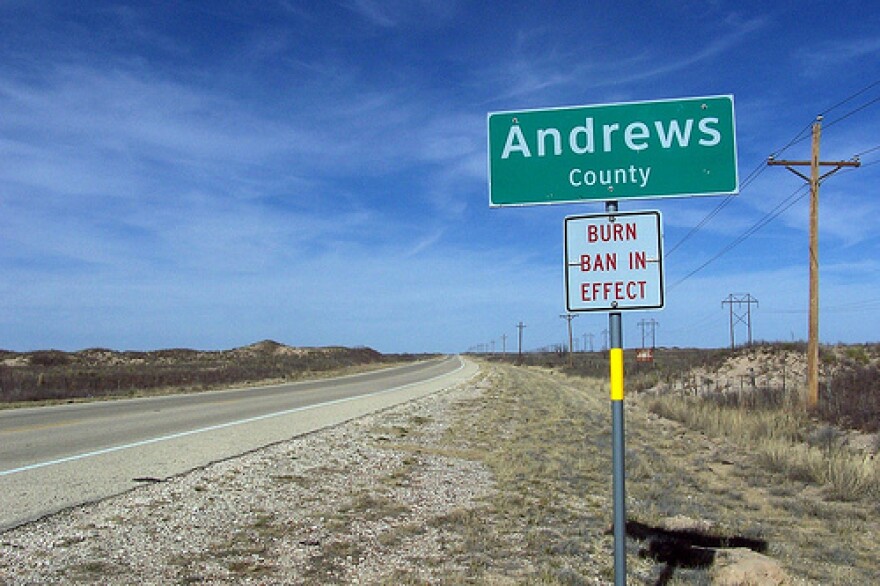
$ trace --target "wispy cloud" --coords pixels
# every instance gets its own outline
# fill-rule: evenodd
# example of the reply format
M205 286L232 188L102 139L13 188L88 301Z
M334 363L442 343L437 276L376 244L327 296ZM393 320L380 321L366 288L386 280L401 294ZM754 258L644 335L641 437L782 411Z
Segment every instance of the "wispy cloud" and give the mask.
M496 85L505 88L503 92L492 97L491 101L527 98L553 89L570 91L573 87L594 89L615 87L658 78L689 69L698 64L710 61L740 45L756 32L766 27L769 21L764 17L742 19L735 15L727 15L719 26L721 30L712 34L698 51L692 51L691 46L683 47L679 54L670 54L670 48L649 50L641 49L634 55L607 59L570 54L556 50L555 43L529 35L519 38L512 51L512 55L501 63L499 68L504 73L492 75ZM663 50L667 55L657 54Z
M806 77L817 77L832 68L851 65L861 59L880 54L880 38L875 35L867 37L845 38L821 41L799 49L795 53L795 58L800 65L799 69Z
M389 29L404 25L433 26L444 23L451 17L455 10L455 2L436 2L432 0L388 0L379 2L375 0L347 0L344 4L348 9L359 15L374 25L382 28Z

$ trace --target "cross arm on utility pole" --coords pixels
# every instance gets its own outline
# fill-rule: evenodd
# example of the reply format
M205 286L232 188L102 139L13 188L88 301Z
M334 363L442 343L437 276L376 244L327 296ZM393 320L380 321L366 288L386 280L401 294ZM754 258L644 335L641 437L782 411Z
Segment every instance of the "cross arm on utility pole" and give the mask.
M808 182L812 181L811 177L794 168L798 166L810 167L813 162L806 160L777 160L771 155L767 162L768 166L782 166L794 174ZM817 167L834 167L833 169L819 176L816 181L821 181L845 167L860 167L861 163L857 157L849 161L817 161Z
M560 318L567 320L568 324L569 347L568 352L568 361L569 367L573 366L573 339L572 326L571 321L577 317L577 314L571 313L559 315Z

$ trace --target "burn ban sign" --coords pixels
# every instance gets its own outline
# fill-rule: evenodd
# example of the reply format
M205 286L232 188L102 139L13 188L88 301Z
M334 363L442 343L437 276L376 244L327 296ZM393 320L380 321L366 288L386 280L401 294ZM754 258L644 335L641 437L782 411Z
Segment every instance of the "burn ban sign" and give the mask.
M573 216L565 218L565 238L566 308L572 312L663 309L664 303L664 289L662 251L662 224L660 211L622 212Z

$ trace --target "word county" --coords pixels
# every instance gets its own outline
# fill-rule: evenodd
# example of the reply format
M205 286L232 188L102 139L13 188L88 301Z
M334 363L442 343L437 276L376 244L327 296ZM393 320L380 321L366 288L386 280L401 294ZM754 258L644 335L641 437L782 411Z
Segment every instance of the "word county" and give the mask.
M565 133L556 127L538 128L527 137L518 123L514 123L509 129L501 155L503 161L515 156L525 159L551 157L587 156L597 153L610 153L622 147L633 153L654 149L688 149L692 144L705 148L715 147L721 143L722 135L717 127L721 121L716 117L706 117L696 120L691 118L680 120L654 121L651 125L641 121L633 121L624 126L616 122L597 125L592 117L586 117L583 125L576 125ZM568 173L568 183L573 187L607 186L633 184L643 189L648 185L653 167L630 165L613 168L584 168L579 166L571 167Z
M580 286L581 302L605 301L644 300L646 296L647 280L627 279L623 280L603 280L582 282ZM636 223L610 223L608 224L591 224L586 227L586 239L589 244L597 243L634 241L638 239ZM618 271L618 252L597 253L581 254L578 265L582 272L599 273L613 273ZM624 267L630 271L646 270L648 262L646 252L635 250L628 253Z

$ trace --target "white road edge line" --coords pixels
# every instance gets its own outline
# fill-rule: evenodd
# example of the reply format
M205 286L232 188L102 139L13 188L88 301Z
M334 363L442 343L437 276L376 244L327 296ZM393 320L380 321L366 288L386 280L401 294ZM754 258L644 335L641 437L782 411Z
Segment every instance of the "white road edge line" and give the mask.
M458 368L453 371L432 378L358 396L334 400L262 415L163 436L107 448L48 461L28 465L8 470L0 471L0 477L50 466L79 460L142 446L180 438L205 432L212 431L309 410L377 396L401 390L410 387L427 383L455 374L464 369L465 361L458 357L460 363Z

